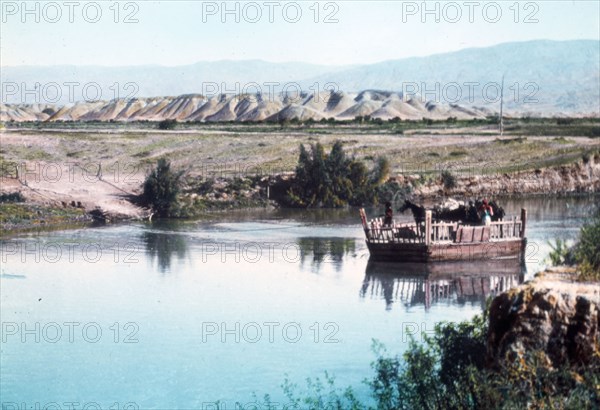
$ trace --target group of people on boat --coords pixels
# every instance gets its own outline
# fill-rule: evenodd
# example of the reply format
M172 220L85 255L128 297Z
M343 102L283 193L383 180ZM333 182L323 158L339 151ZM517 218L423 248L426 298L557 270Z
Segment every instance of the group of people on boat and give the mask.
M504 213L503 209L494 203L490 203L486 198L481 201L469 201L468 206L460 205L456 208L451 210L437 207L435 214L436 219L461 221L471 224L479 224L487 226L491 225L492 219L494 216L498 219L502 219ZM409 208L413 211L416 223L422 222L418 219L424 218L425 207L414 205L410 201L406 201L404 206L399 209L400 213ZM392 202L385 202L384 226L393 226L393 215ZM495 215L493 204L499 212Z
M492 216L494 216L494 212L492 206L488 203L487 199L483 199L482 203L477 210L478 216L481 220L482 224L486 226L490 226L492 221ZM469 203L469 211L476 208L474 204L471 200Z

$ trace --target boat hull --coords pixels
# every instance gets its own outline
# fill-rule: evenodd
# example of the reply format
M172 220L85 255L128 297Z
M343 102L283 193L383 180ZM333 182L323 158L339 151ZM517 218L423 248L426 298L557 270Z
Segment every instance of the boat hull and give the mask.
M527 242L525 238L517 238L510 240L475 243L435 243L427 245L420 243L379 243L366 241L371 256L371 260L378 261L411 262L447 262L481 260L514 259L524 261L525 250Z

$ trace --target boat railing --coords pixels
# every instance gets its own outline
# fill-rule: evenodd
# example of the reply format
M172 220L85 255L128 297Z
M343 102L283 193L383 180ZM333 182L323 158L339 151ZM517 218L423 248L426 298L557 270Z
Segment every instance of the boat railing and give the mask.
M422 244L429 245L433 243L443 244L454 243L493 242L512 240L525 237L526 215L526 210L522 209L520 218L514 217L507 219L493 222L488 226L476 226L455 222L433 221L431 211L426 212L425 220L422 224L410 223L386 225L381 217L367 220L364 209L360 209L360 214L364 230L368 241L372 243L389 243Z

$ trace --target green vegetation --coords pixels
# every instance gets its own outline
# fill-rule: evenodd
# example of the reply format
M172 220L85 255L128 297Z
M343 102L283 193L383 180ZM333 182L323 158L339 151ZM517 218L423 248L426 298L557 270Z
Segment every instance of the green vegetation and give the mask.
M591 280L600 281L600 212L598 212L591 222L587 223L581 229L578 243L575 248L575 259L579 265L581 280Z
M0 178L7 177L12 178L16 178L18 165L17 163L13 161L9 161L5 160L4 156L0 154Z
M42 228L66 226L90 221L89 217L85 215L85 211L83 209L68 207L41 206L17 202L2 202L0 205L0 234L4 234L10 232L23 231Z
M450 190L456 187L457 186L457 182L456 178L450 171L446 170L443 170L441 174L441 179L445 189Z
M527 353L513 361L506 360L499 368L493 368L486 363L486 342L488 330L488 322L485 313L468 321L457 323L444 322L436 325L432 336L422 335L423 342L411 341L408 350L401 356L390 356L381 344L374 342L373 347L376 357L371 366L374 373L371 379L365 381L369 388L373 404L358 399L352 387L343 389L335 386L335 379L325 372L325 381L307 379L306 388L302 389L286 380L282 386L287 399L298 408L307 409L401 410L474 409L595 409L600 405L600 358L596 357L593 362L584 366L568 365L553 369L542 361L540 353L535 351ZM264 398L265 405L261 408L272 409L269 395Z
M172 216L171 212L177 203L177 197L181 188L181 179L183 175L183 171L172 171L170 162L161 157L156 166L146 178L143 185L143 192L140 199L143 205L151 207L158 217L167 217Z
M238 122L230 121L212 122L164 120L158 123L153 121L111 122L92 121L18 122L9 121L5 124L8 129L38 129L42 128L131 130L172 129L205 129L244 132L278 132L282 129L316 130L326 132L337 132L351 129L366 133L377 133L400 134L410 131L431 130L448 130L462 128L478 129L485 132L496 131L499 120L498 116L491 116L487 118L459 119L453 117L439 120L426 119L416 120L405 120L394 118L387 121L365 115L349 120L336 120L329 118L318 121L310 119L303 121L296 119L276 121ZM521 118L504 118L506 136L581 136L595 138L600 137L600 118L536 118L525 117Z
M12 193L4 193L0 194L0 203L18 203L23 202L26 200L20 192L14 192Z
M171 130L175 129L177 125L177 121L173 119L167 119L160 121L158 124L158 129L161 130Z
M571 247L567 246L566 242L557 238L555 245L549 243L552 249L549 255L550 262L554 265L578 265L579 274L578 279L584 281L600 281L600 212L599 210L591 220L582 227L577 243Z
M571 265L575 263L574 253L572 248L567 245L567 241L558 238L553 245L549 240L548 244L552 249L550 252L548 257L551 264L555 266L562 265Z
M293 183L288 192L288 201L291 206L300 207L327 207L331 208L377 202L377 189L387 181L390 171L390 165L388 160L382 157L377 160L373 169L370 172L364 162L352 158L348 158L344 152L342 142L338 140L334 144L329 154L325 153L324 148L320 143L312 144L310 152L301 144L298 162Z
M397 357L389 357L379 354L374 366L376 375L370 384L378 409L468 409L491 408L505 409L522 408L547 408L590 409L599 404L600 399L596 386L600 379L597 372L600 368L600 360L586 367L550 369L540 362L536 352L531 352L514 361L508 361L497 369L487 367L485 361L487 330L487 321L484 314L466 322L458 323L444 323L436 325L434 335L430 337L423 334L424 343L412 341L402 360Z

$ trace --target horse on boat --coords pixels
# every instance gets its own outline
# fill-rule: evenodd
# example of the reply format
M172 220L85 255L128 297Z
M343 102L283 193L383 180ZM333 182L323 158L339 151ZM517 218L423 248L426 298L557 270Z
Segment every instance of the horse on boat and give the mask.
M404 204L399 208L398 207L398 212L403 213L408 209L410 209L413 215L414 220L415 220L417 235L422 236L424 233L422 226L425 220L426 210L423 206L420 206L414 203L409 200L405 200Z
M449 222L461 222L475 225L481 223L481 218L478 211L482 204L482 201L478 200L473 203L466 205L461 204L453 209L436 207L432 212L432 218L435 220ZM415 222L418 226L425 221L426 208L416 204L409 200L405 200L404 204L397 211L403 213L409 208L412 212ZM505 213L504 209L498 205L495 201L490 201L489 205L492 207L494 214L491 221L496 221L503 220Z
M468 217L468 209L465 205L460 205L455 209L447 209L443 208L434 210L433 217L436 220L448 222L466 222Z
M410 209L413 215L415 222L417 226L425 221L426 209L422 206L416 204L409 200L405 200L404 204L399 208L398 207L398 212L403 213L408 209Z

